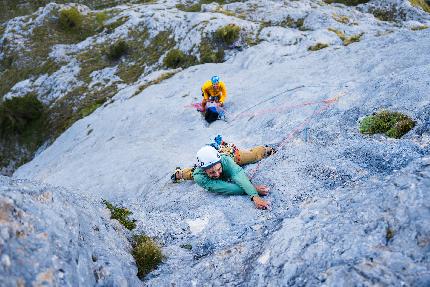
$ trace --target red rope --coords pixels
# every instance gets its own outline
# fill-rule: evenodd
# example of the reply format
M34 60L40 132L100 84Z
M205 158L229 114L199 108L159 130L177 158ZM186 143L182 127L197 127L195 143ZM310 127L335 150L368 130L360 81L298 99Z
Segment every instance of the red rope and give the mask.
M332 105L333 104L338 101L340 97L344 95L342 92L335 97L325 100L321 101L325 104L319 109L317 109L307 118L299 125L295 128L279 143L277 147L277 151L281 150L288 142L292 140L297 133L301 131L304 127L308 125L313 118L318 115L329 109ZM259 161L256 166L250 173L250 174L249 178L252 179L260 168L262 161Z
M286 110L290 110L297 109L307 106L319 104L324 103L324 104L336 102L338 100L339 99L336 97L325 99L324 100L316 101L305 102L293 105L287 105L276 108L267 109L263 109L255 112L243 113L244 112L239 113L231 118L236 119L240 115L241 117L250 116L258 116L271 113L277 112L281 112ZM196 109L202 106L201 105L200 103L193 103L191 104L183 106L186 108L192 108Z
M331 103L337 101L337 97L332 97L334 98L325 99L320 101L306 102L294 105L287 105L276 108L264 109L257 111L258 112L243 113L242 116L258 116L271 113L277 112L281 112L286 110L290 110L297 109L307 106L319 104L324 103L324 104Z

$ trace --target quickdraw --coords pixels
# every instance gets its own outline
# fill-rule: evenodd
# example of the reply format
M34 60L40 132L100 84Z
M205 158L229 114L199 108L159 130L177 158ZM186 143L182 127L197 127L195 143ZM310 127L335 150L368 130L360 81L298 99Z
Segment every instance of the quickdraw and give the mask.
M222 140L222 136L221 135L217 135L214 139L214 143L209 144L216 149L217 149L220 154L223 154L229 156L234 160L239 160L239 153L238 149L235 144L228 143Z

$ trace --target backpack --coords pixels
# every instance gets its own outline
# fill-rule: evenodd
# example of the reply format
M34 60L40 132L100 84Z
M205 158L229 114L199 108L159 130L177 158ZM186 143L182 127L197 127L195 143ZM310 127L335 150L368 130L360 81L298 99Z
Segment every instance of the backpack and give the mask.
M209 107L206 109L205 116L205 120L209 123L211 123L217 120L219 116L219 113L216 107Z

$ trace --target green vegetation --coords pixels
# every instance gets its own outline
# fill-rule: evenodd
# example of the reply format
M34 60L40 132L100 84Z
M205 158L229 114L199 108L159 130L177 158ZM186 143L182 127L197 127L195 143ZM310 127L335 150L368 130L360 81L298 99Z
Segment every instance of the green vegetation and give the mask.
M119 221L124 227L130 230L134 229L136 226L135 220L130 220L129 221L128 216L132 214L132 212L125 208L116 207L109 202L105 200L102 201L111 212L111 219L115 219Z
M122 17L116 20L116 21L109 24L104 24L103 27L107 29L109 32L113 32L116 28L124 24L128 19L128 17Z
M423 26L416 26L411 28L411 30L415 31L428 29L429 27L425 25L421 25Z
M199 48L200 58L200 63L219 63L223 62L224 58L224 49L221 47L217 47L214 41L209 40L211 39L206 38L202 38Z
M95 20L97 24L98 27L100 28L104 27L104 23L109 17L107 13L105 12L100 12L95 15Z
M163 259L163 255L159 246L156 242L149 237L145 235L141 235L137 236L134 236L132 244L133 249L132 254L136 262L138 268L138 272L137 274L140 279L143 279L145 275L154 270L161 263Z
M260 38L261 31L265 28L270 26L273 24L269 21L267 22L261 22L258 30L256 36L255 44L257 44L261 42L262 40Z
M177 3L176 8L185 12L200 12L202 4L209 4L214 2L220 5L226 4L228 3L237 2L237 0L229 0L231 1L225 0L200 0L199 2L192 4L178 4Z
M322 43L318 43L314 45L309 47L308 50L311 51L315 51L323 49L329 46L328 44Z
M334 20L340 23L345 24L349 24L350 20L347 16L335 14L332 15L332 16Z
M375 7L369 9L369 12L373 14L375 18L376 18L382 21L394 22L398 19L405 20L406 18L406 14L403 10L398 8L396 5L393 4L388 7L383 8Z
M2 167L6 166L17 167L32 159L34 153L42 143L46 141L49 124L47 117L46 109L43 105L37 98L35 94L29 94L23 97L15 97L9 100L6 100L0 104L0 163Z
M168 51L173 48L176 43L172 34L170 31L162 31L154 37L150 44L146 48L147 52L146 50L144 57L145 63L150 64L148 65L155 64L159 60L162 55Z
M45 109L43 105L37 98L36 94L29 94L22 97L14 97L5 101L1 103L0 108L0 131L2 135L8 135L17 133L20 134L24 133L27 129L31 128L33 123L38 120L42 117Z
M387 243L394 237L395 233L395 232L391 227L387 227L386 230L386 236L385 234L386 239L386 243Z
M167 54L163 61L163 63L166 67L171 68L177 68L181 67L184 68L192 65L196 63L196 58L190 55L187 55L180 50L178 49L171 49Z
M119 60L122 56L126 55L129 51L129 45L123 40L118 40L117 42L110 46L108 52L107 50L107 55L109 59L114 61Z
M71 7L67 9L60 10L59 17L59 22L61 26L64 30L78 30L81 28L83 21L83 17L79 11L75 7Z
M3 48L4 58L0 64L0 70L4 70L1 75L2 79L0 83L0 96L6 94L15 84L32 76L35 77L45 74L51 74L57 70L61 65L61 63L56 63L49 59L49 54L53 46L57 44L74 44L79 42L96 33L96 17L82 16L77 9L73 8L64 9L60 11L53 11L43 25L35 28L32 34L28 40L29 45L27 50L23 50L20 54L14 54L6 42Z
M347 46L352 43L360 41L361 37L364 33L357 34L350 37L347 37L342 31L331 28L328 28L328 31L334 32L342 41L344 46Z
M89 115L106 102L117 92L116 85L109 85L111 86L104 87L100 89L94 88L90 90L85 86L77 87L61 98L51 107L49 112L51 120L50 124L51 126L51 132L50 136L53 140L72 125L72 124L80 119Z
M357 5L366 3L370 1L371 0L323 0L325 3L329 4L336 3L340 3L349 6L357 6Z
M11 0L2 0L1 3L2 10L0 10L0 23L12 18L19 16L28 15L36 11L39 7L43 7L51 2L55 2L58 4L62 4L69 3L73 2L82 4L87 6L93 10L100 10L116 6L123 3L136 3L147 4L155 2L154 0L88 0L81 0L77 1L65 0L58 0L54 1L50 0L33 0L29 1Z
M110 64L104 56L106 52L100 47L93 47L90 51L86 51L80 54L78 54L76 58L79 60L80 66L79 79L80 79L89 84L92 80L90 76L92 72L103 69L110 66Z
M89 115L95 111L95 110L101 106L106 102L107 98L98 98L100 99L96 99L95 101L88 105L81 108L78 112L78 113L81 119Z
M1 74L0 72L1 77L0 86L0 98L7 94L13 86L19 82L29 78L35 76L46 74L50 75L56 71L60 68L59 64L49 59L42 62L40 62L38 66L28 65L29 66L24 65L20 67L14 64L15 62L15 57L10 57L4 61L0 67L0 69L2 65L5 69Z
M215 38L223 43L228 46L232 45L239 37L240 31L240 27L234 24L229 24L225 26L217 29L215 33Z
M295 20L295 19L289 16L286 19L282 20L280 24L279 25L283 27L296 28L294 29L304 30L304 22L305 18L299 18Z
M417 7L421 8L424 11L428 13L430 13L430 5L424 0L409 0L411 4L412 5L416 7Z
M398 139L411 130L415 125L415 121L405 115L398 112L392 112L384 110L369 116L365 117L360 123L359 129L361 133L366 134L384 133L389 137Z
M197 3L189 5L181 4L177 4L176 7L179 10L181 10L185 12L200 12L201 10L201 5L200 3Z
M145 69L143 65L139 64L134 64L130 65L126 64L119 64L119 69L117 73L118 75L121 79L122 80L128 84L134 83L144 72Z

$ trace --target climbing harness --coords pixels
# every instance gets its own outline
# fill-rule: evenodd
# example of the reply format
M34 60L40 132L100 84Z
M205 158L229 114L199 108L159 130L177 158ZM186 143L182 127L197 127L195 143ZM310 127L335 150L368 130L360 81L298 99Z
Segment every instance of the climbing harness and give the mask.
M222 136L221 135L217 135L214 140L214 142L210 144L213 147L218 150L219 153L230 157L234 160L235 158L238 162L239 160L239 153L238 149L235 144L228 143L222 140Z

